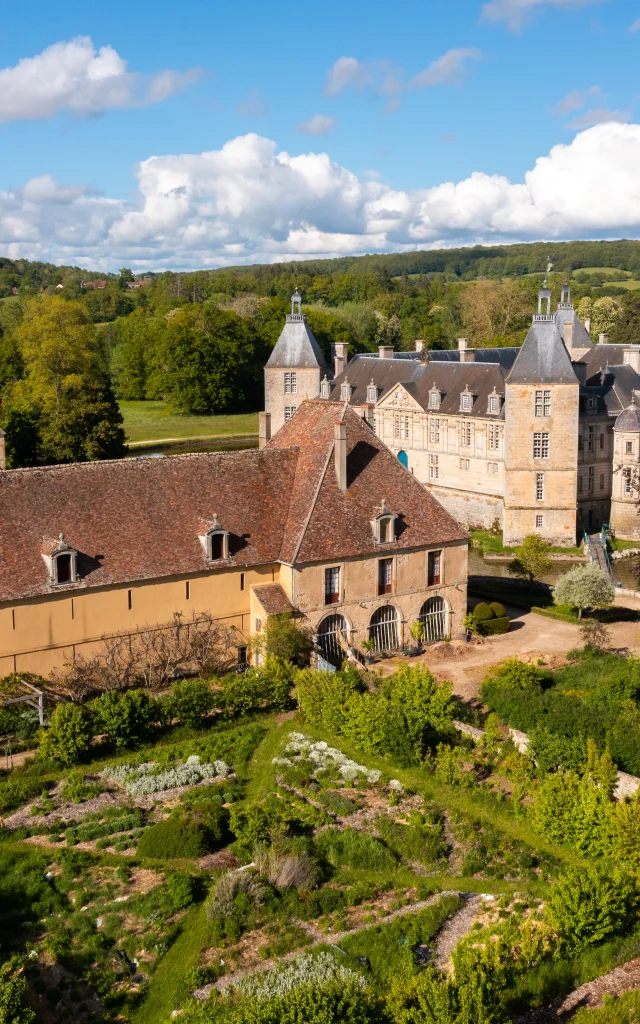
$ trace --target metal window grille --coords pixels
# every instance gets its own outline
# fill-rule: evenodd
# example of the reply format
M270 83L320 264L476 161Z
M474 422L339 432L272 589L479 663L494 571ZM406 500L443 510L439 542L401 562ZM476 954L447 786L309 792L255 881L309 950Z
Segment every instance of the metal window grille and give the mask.
M424 639L426 643L433 643L443 639L448 635L448 619L446 603L442 597L433 597L423 604L418 618L423 627L424 635Z
M340 603L340 570L338 566L325 569L325 604L331 604Z
M441 575L442 553L441 551L432 551L428 553L428 586L435 586L441 584Z
M393 578L393 561L390 557L389 559L383 559L378 562L378 595L390 594L392 592Z
M284 388L285 394L297 394L297 373L293 372L285 372L284 377Z
M399 646L398 617L396 611L392 606L386 605L376 611L370 620L369 635L375 646L377 652L397 650Z
M340 667L346 655L346 649L348 641L348 628L346 620L340 615L330 615L322 621L318 629L317 643L323 657L327 662L335 667Z
M544 474L540 473L536 473L536 500L544 500Z

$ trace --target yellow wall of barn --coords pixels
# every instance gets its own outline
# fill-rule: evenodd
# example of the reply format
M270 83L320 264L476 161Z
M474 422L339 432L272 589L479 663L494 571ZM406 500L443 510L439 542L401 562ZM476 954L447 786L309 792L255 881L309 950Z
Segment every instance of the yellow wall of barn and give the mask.
M99 649L103 637L123 633L134 633L143 629L168 623L176 611L182 613L186 619L206 612L230 627L236 627L248 637L250 629L250 586L278 581L280 566L274 564L243 569L234 568L220 571L96 588L80 588L11 603L0 603L0 676L13 672L32 672L47 676L55 669L59 669L77 653L87 656ZM244 589L240 584L244 575Z

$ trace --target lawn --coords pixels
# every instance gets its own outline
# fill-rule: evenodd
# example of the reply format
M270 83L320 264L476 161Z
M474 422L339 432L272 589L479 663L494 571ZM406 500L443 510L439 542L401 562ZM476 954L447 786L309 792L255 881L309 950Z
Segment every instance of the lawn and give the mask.
M473 546L482 553L493 554L510 554L516 551L515 547L504 546L501 534L485 530L476 529L470 531ZM582 547L551 547L549 552L554 553L570 555L582 555Z
M252 413L212 416L204 416L181 414L171 411L167 403L159 401L123 401L119 403L123 417L126 435L129 442L136 443L174 438L217 437L224 437L258 435L258 413Z

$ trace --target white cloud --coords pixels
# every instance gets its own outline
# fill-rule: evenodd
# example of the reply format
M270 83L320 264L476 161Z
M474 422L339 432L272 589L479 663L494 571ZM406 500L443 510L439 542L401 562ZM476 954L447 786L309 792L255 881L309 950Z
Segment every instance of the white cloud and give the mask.
M121 108L146 105L164 100L194 82L200 74L195 68L186 72L164 71L150 77L129 72L126 63L111 46L105 46L96 51L90 38L78 37L70 41L56 43L35 56L22 59L16 66L0 69L0 121L45 119L64 111L86 116L94 116L109 108Z
M468 61L481 59L481 51L474 47L468 48L451 49L431 63L427 68L413 78L410 84L412 88L420 89L432 87L443 84L458 84L462 79Z
M575 118L569 123L568 127L579 130L591 127L600 124L611 122L620 122L625 123L630 121L631 115L629 111L615 110L611 110L607 108L593 108L586 111Z
M482 7L482 15L485 20L492 22L505 21L510 31L518 31L533 14L546 8L553 7L560 7L568 9L576 9L594 3L606 2L606 0L490 0Z
M594 96L603 97L603 94L599 86L592 86L585 90L576 90L569 93L556 105L555 112L561 117L581 109L586 105L588 98Z
M46 175L28 182L23 188L0 193L0 254L108 269L128 264L136 268L189 268L332 255L538 239L640 237L640 125L608 122L578 133L571 143L555 146L548 155L539 158L521 183L478 171L463 180L422 189L395 189L367 174L361 178L321 152L288 153L277 149L275 142L253 133L232 139L220 149L198 154L155 156L143 161L136 170L138 192L131 201L104 198L84 186L63 185Z
M314 115L308 120L297 125L297 131L304 134L319 136L327 136L337 121L335 117L318 113Z
M634 33L640 30L640 18L636 19L631 25L629 29L630 32Z
M352 86L358 89L362 89L373 83L376 65L359 62L355 57L341 57L334 64L328 72L324 93L329 96L336 96L342 93L347 88Z
M239 116L254 117L262 117L267 116L267 110L265 102L259 90L254 88L249 93L246 99L238 105L236 112Z

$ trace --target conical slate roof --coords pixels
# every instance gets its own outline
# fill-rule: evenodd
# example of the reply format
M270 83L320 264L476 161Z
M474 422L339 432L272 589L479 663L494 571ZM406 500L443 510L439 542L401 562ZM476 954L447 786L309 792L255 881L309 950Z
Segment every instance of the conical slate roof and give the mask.
M570 357L559 332L553 315L538 314L534 317L532 325L519 352L507 381L510 384L579 384L572 366Z
M579 350L593 348L593 343L589 334L579 318L573 306L569 304L560 304L557 309L555 315L556 325L562 339L564 342L564 327L565 323L570 322L573 326L571 348Z
M614 430L629 432L640 432L640 410L635 403L635 398L632 394L631 404L617 416L614 426Z
M285 326L266 364L267 368L303 369L312 368L328 369L328 365L320 348L308 324L306 316L299 314L287 314Z

